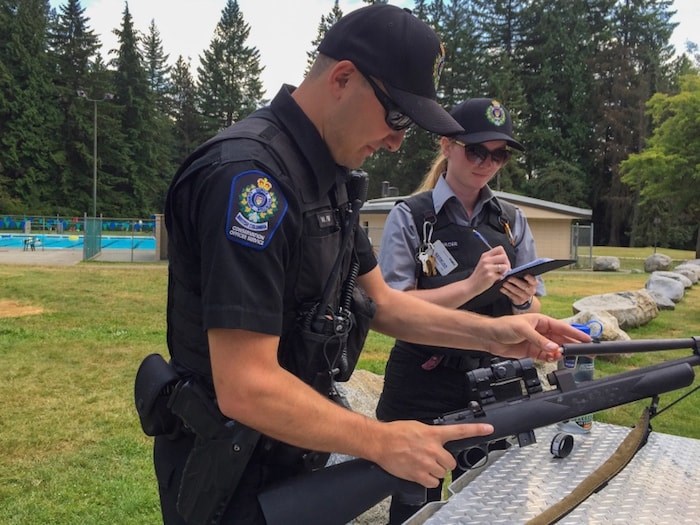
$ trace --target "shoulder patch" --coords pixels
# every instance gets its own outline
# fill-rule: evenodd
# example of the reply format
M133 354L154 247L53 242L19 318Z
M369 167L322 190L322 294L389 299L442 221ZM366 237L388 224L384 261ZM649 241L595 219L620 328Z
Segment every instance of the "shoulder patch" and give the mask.
M226 236L232 241L250 247L261 250L268 245L286 213L288 205L285 197L278 183L270 175L258 170L251 170L239 174L232 179L227 216Z

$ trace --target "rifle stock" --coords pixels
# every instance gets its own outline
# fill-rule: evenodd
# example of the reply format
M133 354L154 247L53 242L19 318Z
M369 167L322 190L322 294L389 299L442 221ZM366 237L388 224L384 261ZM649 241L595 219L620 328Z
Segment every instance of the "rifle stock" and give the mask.
M565 345L564 355L619 353L685 348L693 348L693 356L673 360L583 383L575 383L571 369L557 370L547 377L555 389L495 403L481 405L441 416L434 420L435 424L489 423L494 426L493 434L448 442L445 447L460 461L460 457L476 447L483 449L485 444L510 436L518 436L521 447L533 443L535 429L593 412L652 397L691 385L696 377L693 367L700 366L699 338L664 340L651 340ZM347 523L388 496L400 497L404 503L420 506L425 500L425 489L417 484L394 477L376 465L363 459L355 459L294 478L262 493L259 498L268 525L305 524L341 525Z
M405 504L420 505L426 501L426 489L415 483L400 479L388 473L375 464L363 459L355 459L296 477L291 482L278 485L262 493L258 498L268 525L331 525L348 523L364 511L372 507L387 497L392 496L400 497Z

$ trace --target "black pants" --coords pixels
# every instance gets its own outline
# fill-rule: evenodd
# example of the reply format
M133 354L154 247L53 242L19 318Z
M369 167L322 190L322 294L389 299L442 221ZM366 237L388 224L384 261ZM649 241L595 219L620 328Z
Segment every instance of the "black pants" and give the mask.
M240 482L224 512L221 523L227 525L265 525L265 520L257 498L259 493L270 484L297 474L299 470L271 464L268 458L262 450L262 439L244 472ZM187 458L194 443L194 435L182 432L174 439L163 436L156 437L154 445L154 462L159 491L164 525L186 525L186 523L177 511L176 504L182 475Z
M384 421L405 420L419 420L430 423L435 417L448 412L464 409L469 401L467 384L464 371L440 365L430 370L425 370L420 366L430 357L424 353L411 350L401 346L393 346L385 371L384 388L376 409L377 418ZM389 525L399 525L416 513L422 507L407 505L399 502L396 498L392 498ZM439 487L427 490L427 502L442 500L442 479ZM454 480L465 471L457 468L452 473Z

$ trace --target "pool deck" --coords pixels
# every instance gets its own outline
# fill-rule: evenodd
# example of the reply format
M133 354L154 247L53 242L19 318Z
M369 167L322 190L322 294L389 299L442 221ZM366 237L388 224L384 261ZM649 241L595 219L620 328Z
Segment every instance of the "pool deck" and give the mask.
M77 264L82 261L82 250L46 250L26 251L14 249L0 249L0 265L5 264L47 266L68 266ZM95 260L101 262L123 262L146 263L157 263L155 252L150 250L103 250Z

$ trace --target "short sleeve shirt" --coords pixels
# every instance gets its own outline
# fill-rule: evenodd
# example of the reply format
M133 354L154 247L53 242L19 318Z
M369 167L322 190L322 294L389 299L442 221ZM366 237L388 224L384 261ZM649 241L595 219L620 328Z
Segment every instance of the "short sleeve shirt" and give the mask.
M416 289L415 263L415 254L422 241L422 233L417 231L410 209L405 203L399 203L390 212L385 223L378 259L384 279L393 288L404 291ZM482 189L471 218L467 214L463 206L443 177L439 177L432 194L436 215L444 208L451 222L462 226L475 227L483 221L486 212L485 204L496 197L487 185ZM516 266L529 262L537 258L534 239L526 219L521 210L516 207L516 216L511 229L515 240ZM541 296L545 295L545 288L542 280L538 275L537 295Z

